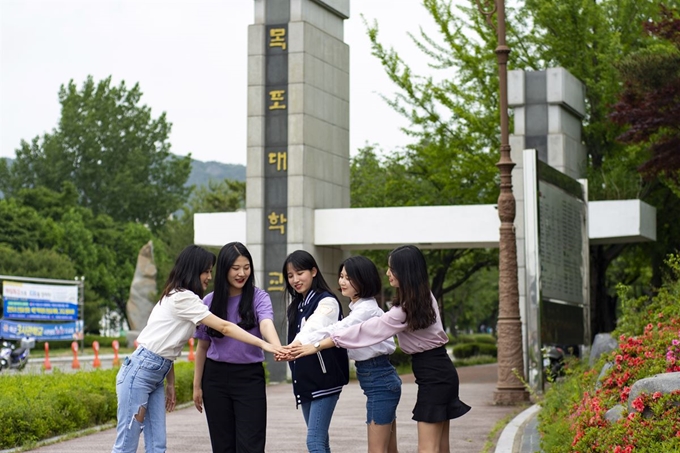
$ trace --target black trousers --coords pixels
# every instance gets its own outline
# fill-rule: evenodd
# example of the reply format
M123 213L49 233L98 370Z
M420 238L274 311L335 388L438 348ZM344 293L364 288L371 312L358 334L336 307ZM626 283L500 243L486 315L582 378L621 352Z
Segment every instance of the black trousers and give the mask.
M264 453L266 438L267 406L264 369L262 363L246 364L233 364L206 359L202 381L203 401L207 419L213 453Z

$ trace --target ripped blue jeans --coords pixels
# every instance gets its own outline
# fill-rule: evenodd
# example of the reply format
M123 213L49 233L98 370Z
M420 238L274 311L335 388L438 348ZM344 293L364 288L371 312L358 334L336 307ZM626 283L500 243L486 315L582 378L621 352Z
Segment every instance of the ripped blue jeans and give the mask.
M161 453L166 451L166 425L164 380L173 362L158 355L142 347L138 347L134 353L126 358L117 375L116 384L116 389L118 401L117 418L117 435L112 453L136 453L139 443L140 433L144 433L145 452L150 453Z

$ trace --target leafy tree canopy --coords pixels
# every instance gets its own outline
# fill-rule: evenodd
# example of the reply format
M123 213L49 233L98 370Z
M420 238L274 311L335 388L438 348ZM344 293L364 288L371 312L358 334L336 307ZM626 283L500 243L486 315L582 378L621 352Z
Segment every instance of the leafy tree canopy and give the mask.
M51 132L35 138L30 142L22 141L10 171L5 160L0 161L0 189L9 197L17 195L22 188L44 187L59 192L64 181L71 182L75 188L79 205L90 209L94 215L104 214L120 222L134 221L149 225L153 230L163 224L171 213L179 209L188 196L190 189L184 187L190 172L190 156L178 157L171 154L168 138L171 126L163 112L157 119L152 117L150 108L140 104L142 93L138 83L129 89L123 81L117 86L112 85L111 77L96 83L90 75L79 90L73 80L59 89L59 101L61 105L61 116L58 126Z
M611 117L618 123L630 127L619 137L623 142L647 145L651 156L639 168L649 177L660 175L675 181L680 167L680 80L680 19L677 12L664 7L662 16L659 21L646 23L645 28L655 40L654 45L626 57L618 66L624 82L624 89Z
M499 133L498 71L495 50L497 44L496 31L487 24L475 0L469 0L464 6L455 6L448 0L423 0L423 4L435 22L435 27L410 36L416 45L429 59L428 67L413 68L395 51L380 42L378 23L367 24L373 52L396 87L395 94L385 96L386 101L410 121L405 131L413 141L401 150L393 150L383 161L362 151L353 161L352 206L372 202L375 206L494 203L498 193L497 171L494 164L498 161ZM589 155L589 195L591 199L631 198L651 193L636 170L645 154L641 147L624 145L616 140L623 128L610 120L608 116L621 88L620 77L615 65L625 55L653 44L643 32L643 24L660 14L656 0L608 0L584 2L580 0L525 0L507 3L507 41L510 49L508 69L541 70L551 67L563 67L585 83L587 116L584 122L583 139ZM478 251L453 251L427 252L435 287L454 289L479 264L479 270L495 263L490 257L496 252ZM613 247L591 259L603 271L626 247ZM605 279L595 281L606 291ZM594 301L600 293L593 291Z
M0 200L0 268L9 275L32 276L46 278L70 279L83 276L86 282L85 307L85 327L87 332L98 332L102 309L107 307L123 313L140 248L154 237L147 227L135 222L117 222L105 214L94 215L90 209L75 205L75 187L70 183L65 183L62 192L55 192L43 187L35 189L21 189L16 197Z
M453 165L444 162L431 147L432 154L425 152L421 154L414 152L408 155L394 155L380 158L373 147L365 147L351 161L350 173L351 207L378 207L468 204L476 202L474 194L489 188L488 182L474 178L476 170L475 159L471 159L474 165ZM445 297L462 285L480 269L487 269L497 264L497 252L483 249L459 250L428 250L422 250L428 262L432 291L443 309L449 309L450 315L443 318L444 323L448 319L455 323L462 308L470 299L459 299L455 302L445 302ZM380 269L385 269L387 261L387 251L366 251L362 253L371 258ZM459 190L466 185L469 190ZM470 188L477 184L477 189Z
M162 247L160 251L168 258L164 261L157 260L159 280L164 282L171 269L175 258L185 246L194 242L193 218L195 213L232 212L244 208L245 200L246 185L244 181L226 180L209 180L207 185L202 185L195 189L189 200L182 208L179 215L168 221L158 232L158 236L161 241L157 250Z

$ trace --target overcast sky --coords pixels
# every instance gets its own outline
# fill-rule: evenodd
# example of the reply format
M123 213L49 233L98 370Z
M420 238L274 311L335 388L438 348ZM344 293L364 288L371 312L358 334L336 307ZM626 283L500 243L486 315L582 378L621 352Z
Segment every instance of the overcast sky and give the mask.
M172 152L182 155L190 153L197 160L241 164L246 163L247 26L253 22L253 0L0 0L0 157L13 157L21 139L28 140L56 127L60 113L57 95L60 85L74 79L79 87L89 73L99 80L111 75L115 84L123 80L130 86L139 81L144 95L141 102L151 107L154 118L164 111L173 125L171 137ZM418 26L431 27L432 21L419 0L351 0L351 18L345 22L345 41L350 45L350 153L367 143L376 143L386 150L405 145L409 141L398 129L407 122L386 105L379 94L389 95L395 91L370 49L361 15L379 21L381 41L398 49L415 67L424 72L425 59L410 41L406 31L418 33Z

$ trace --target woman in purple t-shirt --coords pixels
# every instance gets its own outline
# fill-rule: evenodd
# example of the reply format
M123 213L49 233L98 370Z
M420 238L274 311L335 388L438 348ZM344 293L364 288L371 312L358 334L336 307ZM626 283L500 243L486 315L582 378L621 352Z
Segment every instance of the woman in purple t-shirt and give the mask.
M198 340L193 388L194 403L199 412L205 407L212 448L213 452L263 453L265 448L267 412L264 368L262 364L264 357L262 350L224 336L211 328L198 328L195 336ZM218 255L214 282L214 292L204 297L204 302L216 316L233 322L255 336L265 339L275 346L280 346L280 341L273 322L273 311L269 294L254 286L254 274L252 258L246 247L237 241L224 246Z

